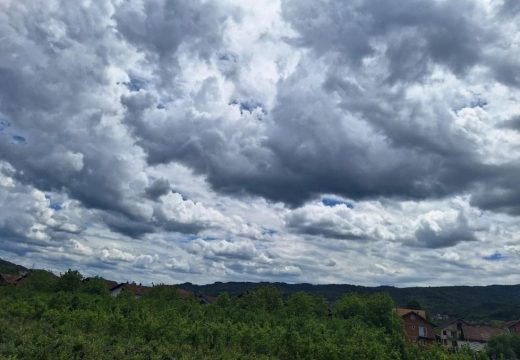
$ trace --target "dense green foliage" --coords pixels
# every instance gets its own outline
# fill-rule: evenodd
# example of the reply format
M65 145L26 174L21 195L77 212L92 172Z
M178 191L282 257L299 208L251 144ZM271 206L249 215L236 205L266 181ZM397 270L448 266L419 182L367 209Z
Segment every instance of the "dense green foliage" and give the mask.
M520 319L520 285L465 286L429 287L419 287L399 288L387 286L375 287L367 287L343 284L318 285L306 284L266 283L234 282L223 283L219 282L208 285L197 285L189 283L179 285L191 291L216 295L222 292L227 292L233 295L237 295L261 285L267 285L274 286L280 290L284 296L296 292L303 291L310 294L319 294L328 300L334 302L346 293L373 294L383 292L389 294L396 304L401 307L405 307L410 304L420 304L432 317L432 321L436 323L435 314L447 315L447 319L436 320L440 322L445 322L449 319L461 318L483 324L489 324L494 320L506 321Z
M475 358L469 353L450 355L438 347L421 348L404 342L402 321L393 310L395 305L390 297L384 294L365 295L349 294L341 297L331 309L322 297L300 292L292 294L285 300L276 287L261 287L238 298L223 293L213 305L201 305L196 298L181 298L175 287L161 285L155 287L142 298L136 299L128 290L115 299L110 296L104 281L99 279L82 280L81 274L70 270L59 278L41 271L31 274L20 286L5 286L0 288L0 359L236 359L354 359L358 360L391 359L417 360L444 359L470 360Z
M500 359L515 360L520 359L520 336L516 335L508 334L506 335L502 335L492 338L488 344L488 348L487 350L490 358L496 359Z
M203 293L216 296L224 292L236 296L247 291L253 290L260 286L272 286L277 288L282 294L285 300L291 293L302 292L324 297L328 302L335 302L343 295L347 293L353 293L369 295L384 292L388 294L398 306L415 308L420 307L427 310L431 321L440 325L450 320L458 318L463 318L471 322L482 324L497 325L509 320L520 319L520 285L464 286L434 287L420 287L398 288L389 286L373 287L367 287L344 284L316 285L308 284L266 283L237 282L218 283L207 285L197 285L189 283L181 284L181 287L196 293ZM15 274L27 270L22 266L0 259L0 273ZM446 316L441 318L435 318L436 313Z

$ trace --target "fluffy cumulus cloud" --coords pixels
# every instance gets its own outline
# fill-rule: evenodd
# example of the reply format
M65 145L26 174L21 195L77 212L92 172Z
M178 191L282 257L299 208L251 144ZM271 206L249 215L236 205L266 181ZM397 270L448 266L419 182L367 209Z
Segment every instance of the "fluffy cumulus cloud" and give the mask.
M246 280L271 280L400 285L519 282L514 267L520 256L520 107L520 9L515 0L452 1L438 0L389 1L377 0L338 1L272 0L246 6L242 1L112 0L89 1L37 0L30 3L8 0L0 2L0 241L0 257L59 271L71 267L120 280L155 282Z

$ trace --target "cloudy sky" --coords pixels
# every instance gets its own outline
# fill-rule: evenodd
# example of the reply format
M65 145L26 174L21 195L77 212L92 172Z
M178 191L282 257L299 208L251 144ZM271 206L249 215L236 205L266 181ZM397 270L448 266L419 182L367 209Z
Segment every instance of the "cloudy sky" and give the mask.
M274 281L398 286L520 283L520 3L516 0L261 0L177 0L0 0L0 258L60 272L69 267L123 281L155 282Z

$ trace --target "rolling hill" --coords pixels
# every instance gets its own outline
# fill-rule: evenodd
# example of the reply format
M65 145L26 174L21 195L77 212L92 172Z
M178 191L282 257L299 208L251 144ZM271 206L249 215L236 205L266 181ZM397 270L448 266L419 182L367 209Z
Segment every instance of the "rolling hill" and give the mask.
M501 321L506 321L520 318L520 285L461 286L425 287L415 287L399 288L390 286L368 287L345 284L337 284L315 285L306 283L290 284L279 282L270 283L266 282L217 282L205 285L198 285L187 282L177 286L196 293L218 296L222 291L236 296L264 285L270 285L279 288L284 295L299 291L303 291L324 296L328 301L333 302L346 293L371 294L381 292L386 292L391 296L398 306L404 307L412 300L418 301L430 314L432 321L440 324L452 319L461 318L480 323L488 323L494 320ZM0 259L0 273L15 274L29 270L22 266Z
M456 318L464 318L471 321L482 323L488 323L493 320L504 321L520 318L520 285L461 286L427 287L416 287L400 288L388 286L374 287L368 287L344 284L315 285L309 284L263 283L239 282L218 282L207 285L196 285L189 283L180 284L179 286L196 293L203 293L211 295L217 295L222 292L227 292L233 295L239 295L244 292L255 288L261 285L271 285L277 287L286 295L298 291L304 291L310 293L323 295L332 302L338 299L342 294L354 292L364 294L371 294L379 292L386 292L392 297L398 306L404 307L412 300L418 301L431 315L432 321L441 323Z
M27 271L27 268L23 267L23 266L12 263L11 262L0 259L0 273L7 274L19 274L20 272Z

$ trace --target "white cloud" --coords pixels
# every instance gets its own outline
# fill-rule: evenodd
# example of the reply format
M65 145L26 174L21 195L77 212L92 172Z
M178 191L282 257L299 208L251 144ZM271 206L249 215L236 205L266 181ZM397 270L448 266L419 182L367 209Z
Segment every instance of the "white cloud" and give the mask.
M504 282L519 282L512 263L518 256L519 175L520 132L515 119L519 116L520 86L520 34L511 2L460 2L412 1L406 5L372 0L350 2L275 0L245 4L241 1L90 1L37 0L32 4L9 0L0 2L0 98L0 256L60 270L71 267L121 280L163 281L270 280L372 284L421 284L490 283L500 275ZM354 203L329 207L316 200L325 194ZM494 261L484 259L495 252L505 256Z

